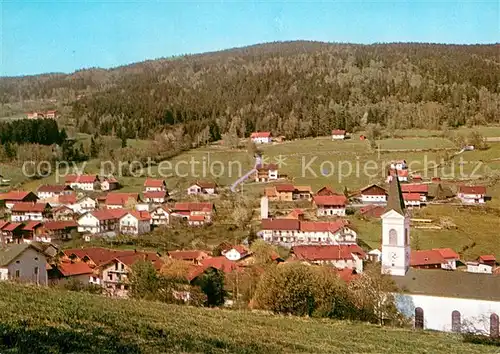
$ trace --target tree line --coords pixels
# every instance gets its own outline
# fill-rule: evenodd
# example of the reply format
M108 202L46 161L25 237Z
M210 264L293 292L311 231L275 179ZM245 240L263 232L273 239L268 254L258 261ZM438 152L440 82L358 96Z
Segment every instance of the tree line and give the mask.
M0 122L0 142L2 145L9 144L32 144L49 145L56 144L61 145L68 138L64 127L60 130L57 123L54 119L21 119L19 120L15 120L3 122Z

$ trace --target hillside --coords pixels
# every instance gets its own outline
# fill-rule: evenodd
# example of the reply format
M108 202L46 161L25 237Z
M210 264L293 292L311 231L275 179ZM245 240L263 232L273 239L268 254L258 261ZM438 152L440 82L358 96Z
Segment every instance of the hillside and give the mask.
M114 134L131 138L148 138L159 131L172 126L182 126L185 140L196 142L200 139L217 140L225 133L242 137L255 130L267 130L292 138L324 135L332 128L356 129L370 123L379 123L389 129L405 129L417 127L440 128L444 122L450 126L497 123L500 110L500 62L498 56L499 45L384 44L364 45L296 41L264 44L211 53L148 61L107 70L99 69L82 70L71 74L51 74L14 78L0 78L0 94L3 116L15 116L29 109L60 108L65 114L65 122L86 133Z
M473 353L493 353L495 348L463 343L460 336L428 332L417 332L357 323L289 317L226 310L195 308L146 302L105 298L87 294L66 292L42 288L37 288L1 283L0 288L0 330L1 336L0 351L19 353L65 353L69 352L88 353L202 353L390 353L447 353L451 351Z

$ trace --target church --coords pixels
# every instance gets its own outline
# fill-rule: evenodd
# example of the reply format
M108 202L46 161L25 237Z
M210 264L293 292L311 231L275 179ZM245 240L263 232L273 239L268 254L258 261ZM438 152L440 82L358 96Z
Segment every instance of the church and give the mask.
M394 294L397 308L406 316L414 319L414 328L459 332L465 330L472 330L476 332L493 336L499 336L500 292L500 276L485 274L469 273L458 270L454 271L438 269L418 269L410 268L411 249L410 244L410 218L405 206L398 178L392 178L389 183L389 193L385 213L381 216L382 222L382 250L381 261L383 274L391 276L400 291Z

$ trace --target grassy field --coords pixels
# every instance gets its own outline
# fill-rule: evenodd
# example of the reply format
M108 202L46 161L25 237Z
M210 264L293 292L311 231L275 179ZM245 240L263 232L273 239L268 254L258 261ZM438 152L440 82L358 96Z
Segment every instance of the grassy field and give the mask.
M495 353L494 347L464 343L460 336L433 332L423 332L339 321L277 316L267 314L214 309L196 308L141 301L113 299L81 293L74 293L2 283L0 287L0 323L1 333L0 352L6 353L212 353L431 353L461 352L466 353Z

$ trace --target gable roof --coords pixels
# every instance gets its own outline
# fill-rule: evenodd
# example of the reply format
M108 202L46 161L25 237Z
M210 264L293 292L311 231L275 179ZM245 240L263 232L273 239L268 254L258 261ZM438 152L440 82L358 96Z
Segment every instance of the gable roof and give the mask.
M379 186L376 184L371 184L361 189L360 191L362 195L387 195L387 191L383 188Z
M58 202L61 204L75 204L77 201L77 197L76 193L73 192L69 194L62 194L58 196Z
M40 226L42 226L42 223L38 221L30 221L26 223L23 228L24 231L31 231L35 229Z
M403 195L403 199L406 201L420 201L420 197L421 198L419 193L404 193Z
M482 255L479 257L479 261L481 262L496 261L496 257L493 255Z
M365 216L378 218L382 215L383 215L385 211L385 207L380 205L377 205L371 204L360 208L360 214Z
M300 222L300 231L307 232L330 232L334 233L338 231L349 224L347 220L340 219L340 220L324 222L318 221L304 221Z
M2 231L6 231L10 232L14 231L19 228L22 228L23 226L23 224L21 223L9 223L3 227L2 230Z
M66 190L72 190L72 188L70 186L66 185L54 185L44 184L46 185L41 185L37 190L37 192L56 193L61 193Z
M417 266L436 265L446 263L447 260L458 260L459 256L456 252L449 248L441 248L443 249L420 250L411 252L411 257L410 262L411 266Z
M276 192L294 192L295 190L295 188L293 184L279 184L275 185Z
M26 191L8 191L10 192L0 194L0 200L22 201L26 200L28 196L33 195L37 200L38 198L34 193Z
M295 259L300 260L312 261L331 260L349 260L353 259L352 253L360 255L359 256L363 258L365 257L365 252L358 245L354 244L355 245L335 245L313 246L304 245L292 247L291 251L293 254Z
M341 195L338 193L332 188L328 186L325 186L321 188L316 192L316 195L321 196L326 196L337 195Z
M187 251L180 250L176 250L178 251L169 251L168 254L171 258L178 260L201 260L205 258L208 258L209 256L206 252L198 250L185 250Z
M389 189L388 194L386 211L394 210L396 212L404 216L405 206L404 201L402 195L400 184L398 178L391 178L389 185Z
M253 138L267 138L271 137L271 132L253 132L250 137Z
M318 196L318 195L313 197L314 204L318 206L345 206L347 199L344 195L334 195Z
M128 211L127 210L119 209L105 209L103 210L97 210L90 213L93 216L99 220L107 220L118 219L128 213ZM85 214L80 217L82 217L87 214Z
M96 266L101 266L107 263L116 258L129 256L134 255L149 255L148 257L157 260L158 256L152 257L154 253L150 253L133 250L117 250L109 249L98 247L87 247L89 248L84 248L68 249L63 251L64 254L69 257L72 255L74 255L81 259L86 257L92 261ZM125 259L121 261L125 264L131 260Z
M129 211L121 216L120 219L126 216L126 215L130 215L134 217L136 219L140 221L146 221L151 220L151 216L149 212L145 211L141 211L131 210L133 211Z
M57 268L61 273L64 277L68 277L73 276L87 274L92 274L93 272L92 268L89 267L87 263L83 262L74 262L76 263L68 262L60 262L62 263L58 264Z
M144 198L149 199L154 199L165 198L167 195L166 191L150 191L148 192L144 192L143 194Z
M164 180L160 179L147 178L144 183L144 187L153 187L162 188L166 186L166 184Z
M31 244L23 243L21 244L15 244L3 249L0 249L0 266L7 266L19 256L26 250L29 248L34 248L37 252L42 253L40 249Z
M67 175L65 178L65 183L93 183L99 181L99 179L97 175L88 175L86 174L82 175L78 175L75 174L71 175Z
M136 201L140 200L139 199L139 194L137 193L132 193L112 192L114 193L109 193L106 195L105 204L108 205L117 205L124 206L130 198Z
M266 230L299 230L300 228L300 224L299 220L293 219L262 219L261 222L261 229Z
M213 203L205 202L182 202L180 203L175 203L174 208L175 211L187 211L191 212L194 211L200 211L211 212L214 208L214 207Z
M402 186L401 184L401 189L402 193L414 193L427 194L429 190L428 185L429 184L403 184Z
M486 187L482 186L460 186L459 188L459 192L465 194L477 194L482 195L486 194Z
M46 210L46 209L51 207L48 203L43 203L23 202L19 202L14 204L11 210L14 212L42 212Z
M43 228L47 230L63 230L67 228L76 228L78 225L76 221L72 220L67 220L69 221L48 221L43 224Z
M295 219L299 219L300 217L304 215L304 214L303 210L299 209L295 209L291 211L286 217L287 218Z
M216 183L209 181L197 181L191 186L195 185L198 186L203 189L211 189L216 188Z
M334 135L345 135L346 131L347 130L342 130L338 129L336 130L332 130L331 134Z

